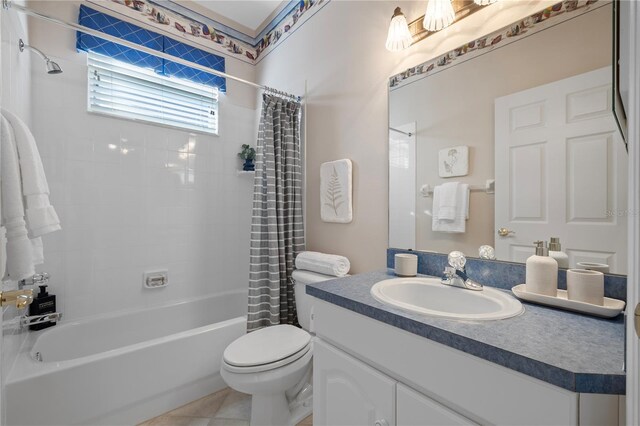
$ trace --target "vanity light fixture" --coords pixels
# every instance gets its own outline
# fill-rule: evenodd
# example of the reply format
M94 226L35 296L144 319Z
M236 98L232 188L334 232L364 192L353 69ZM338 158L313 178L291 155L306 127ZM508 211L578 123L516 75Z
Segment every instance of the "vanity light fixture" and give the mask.
M405 16L402 12L400 7L396 7L390 23L386 45L387 50L392 51L400 51L409 47L412 42L412 36L409 30L407 21Z
M498 1L499 0L473 0L475 4L479 5L480 6L484 6L492 4Z
M447 27L453 23L455 19L455 14L454 9L450 0L428 0L423 25L425 29L432 32L439 31ZM480 1L492 1L490 0L477 0Z

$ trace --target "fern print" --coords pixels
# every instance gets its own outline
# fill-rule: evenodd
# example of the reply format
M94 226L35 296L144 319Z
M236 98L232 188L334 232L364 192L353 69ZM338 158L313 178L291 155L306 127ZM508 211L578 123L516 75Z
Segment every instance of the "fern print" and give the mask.
M333 209L336 216L338 216L338 209L344 202L342 193L342 189L338 175L338 174L334 165L330 179L327 186L327 190L325 196L325 205Z

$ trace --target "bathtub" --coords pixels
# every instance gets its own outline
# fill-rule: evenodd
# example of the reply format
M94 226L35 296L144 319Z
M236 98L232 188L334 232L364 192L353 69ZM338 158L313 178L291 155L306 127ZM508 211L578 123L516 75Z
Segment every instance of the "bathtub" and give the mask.
M223 352L227 345L246 332L246 291L238 291L184 301L168 305L66 323L63 321L54 327L38 332L30 332L23 349L6 381L7 425L131 425L153 417L225 387L219 372Z

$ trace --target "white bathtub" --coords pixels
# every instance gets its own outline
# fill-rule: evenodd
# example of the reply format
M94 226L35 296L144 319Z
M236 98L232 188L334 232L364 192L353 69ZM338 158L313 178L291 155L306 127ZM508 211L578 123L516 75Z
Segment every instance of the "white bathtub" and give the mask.
M246 332L246 291L237 291L158 307L60 324L40 332L31 332L24 349L6 381L7 425L133 425L225 387L219 372L223 351L229 343Z

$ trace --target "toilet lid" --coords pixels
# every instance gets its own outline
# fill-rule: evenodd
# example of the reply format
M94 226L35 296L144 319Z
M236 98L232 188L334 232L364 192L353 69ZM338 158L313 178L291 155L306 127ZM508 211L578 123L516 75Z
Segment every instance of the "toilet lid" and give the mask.
M226 363L233 366L243 367L247 367L273 363L288 357L300 351L308 345L311 340L310 334L299 328L289 325L277 325L252 332L241 337L234 341L225 349L223 357Z

